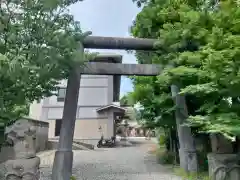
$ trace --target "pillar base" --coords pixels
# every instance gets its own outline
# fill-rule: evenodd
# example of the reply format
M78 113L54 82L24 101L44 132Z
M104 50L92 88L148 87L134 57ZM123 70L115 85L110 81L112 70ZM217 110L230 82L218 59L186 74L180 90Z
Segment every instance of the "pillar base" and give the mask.
M187 172L193 173L197 173L198 171L197 154L195 151L191 151L180 149L179 148L180 164L181 169L185 170Z
M239 180L240 178L240 167L238 164L239 159L237 154L220 154L210 153L208 154L209 172L209 177L210 175L211 179L216 180Z
M53 166L52 175L52 180L69 180L72 175L72 168L73 156L73 152L71 151L56 151L55 154L54 162Z

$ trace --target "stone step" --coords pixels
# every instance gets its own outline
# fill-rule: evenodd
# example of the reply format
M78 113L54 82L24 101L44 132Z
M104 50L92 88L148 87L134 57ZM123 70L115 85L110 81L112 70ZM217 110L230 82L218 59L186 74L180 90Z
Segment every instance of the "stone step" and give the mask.
M73 142L72 147L73 145L73 150L93 150L91 149L90 149L87 147L83 145Z
M87 143L83 142L80 140L73 140L73 144L78 145L82 147L84 147L89 150L93 150L94 149L94 145L92 144Z
M87 145L83 143L79 143L74 141L72 145L72 149L75 150L89 150L94 149L94 146L92 145ZM46 146L48 146L48 150L54 150L58 148L58 142L59 144L58 140L54 139L52 139L48 141L48 145Z

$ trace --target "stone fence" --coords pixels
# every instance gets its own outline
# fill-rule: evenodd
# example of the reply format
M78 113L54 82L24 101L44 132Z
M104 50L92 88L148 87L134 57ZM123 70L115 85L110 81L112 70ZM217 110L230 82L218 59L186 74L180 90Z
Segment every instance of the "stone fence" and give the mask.
M49 123L47 122L36 120L28 118L22 118L16 121L16 122L20 121L27 120L30 125L35 127L36 129L36 150L37 152L42 151L47 149L48 141L48 133ZM15 159L15 155L13 147L10 145L5 145L1 148L0 155L0 163L4 162L7 160L11 159Z

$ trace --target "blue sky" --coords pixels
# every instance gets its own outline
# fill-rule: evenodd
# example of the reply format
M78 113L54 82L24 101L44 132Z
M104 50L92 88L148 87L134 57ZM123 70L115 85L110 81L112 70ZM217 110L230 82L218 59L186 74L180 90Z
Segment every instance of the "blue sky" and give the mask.
M70 9L71 14L73 14L76 20L80 21L81 25L83 31L92 31L93 35L102 36L129 37L129 28L140 9L135 6L137 5L132 3L132 0L85 0L82 2L80 2L71 6ZM91 50L94 51L110 53L115 53L123 55L123 63L136 63L136 59L135 59L134 55L128 53L124 51L118 50ZM132 85L130 80L126 77L122 77L121 84L121 95L132 90Z

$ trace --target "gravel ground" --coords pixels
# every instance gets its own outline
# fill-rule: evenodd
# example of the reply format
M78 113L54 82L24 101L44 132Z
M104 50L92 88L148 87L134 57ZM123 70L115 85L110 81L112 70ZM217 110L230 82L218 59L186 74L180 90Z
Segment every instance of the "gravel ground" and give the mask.
M143 144L134 146L135 147L123 147L103 149L97 149L94 151L74 151L74 160L73 175L79 180L182 180L182 179L171 174L171 172L164 167L156 163L156 158L148 153L149 147L152 144L146 143ZM46 166L41 168L41 180L50 180L51 166L47 167Z

